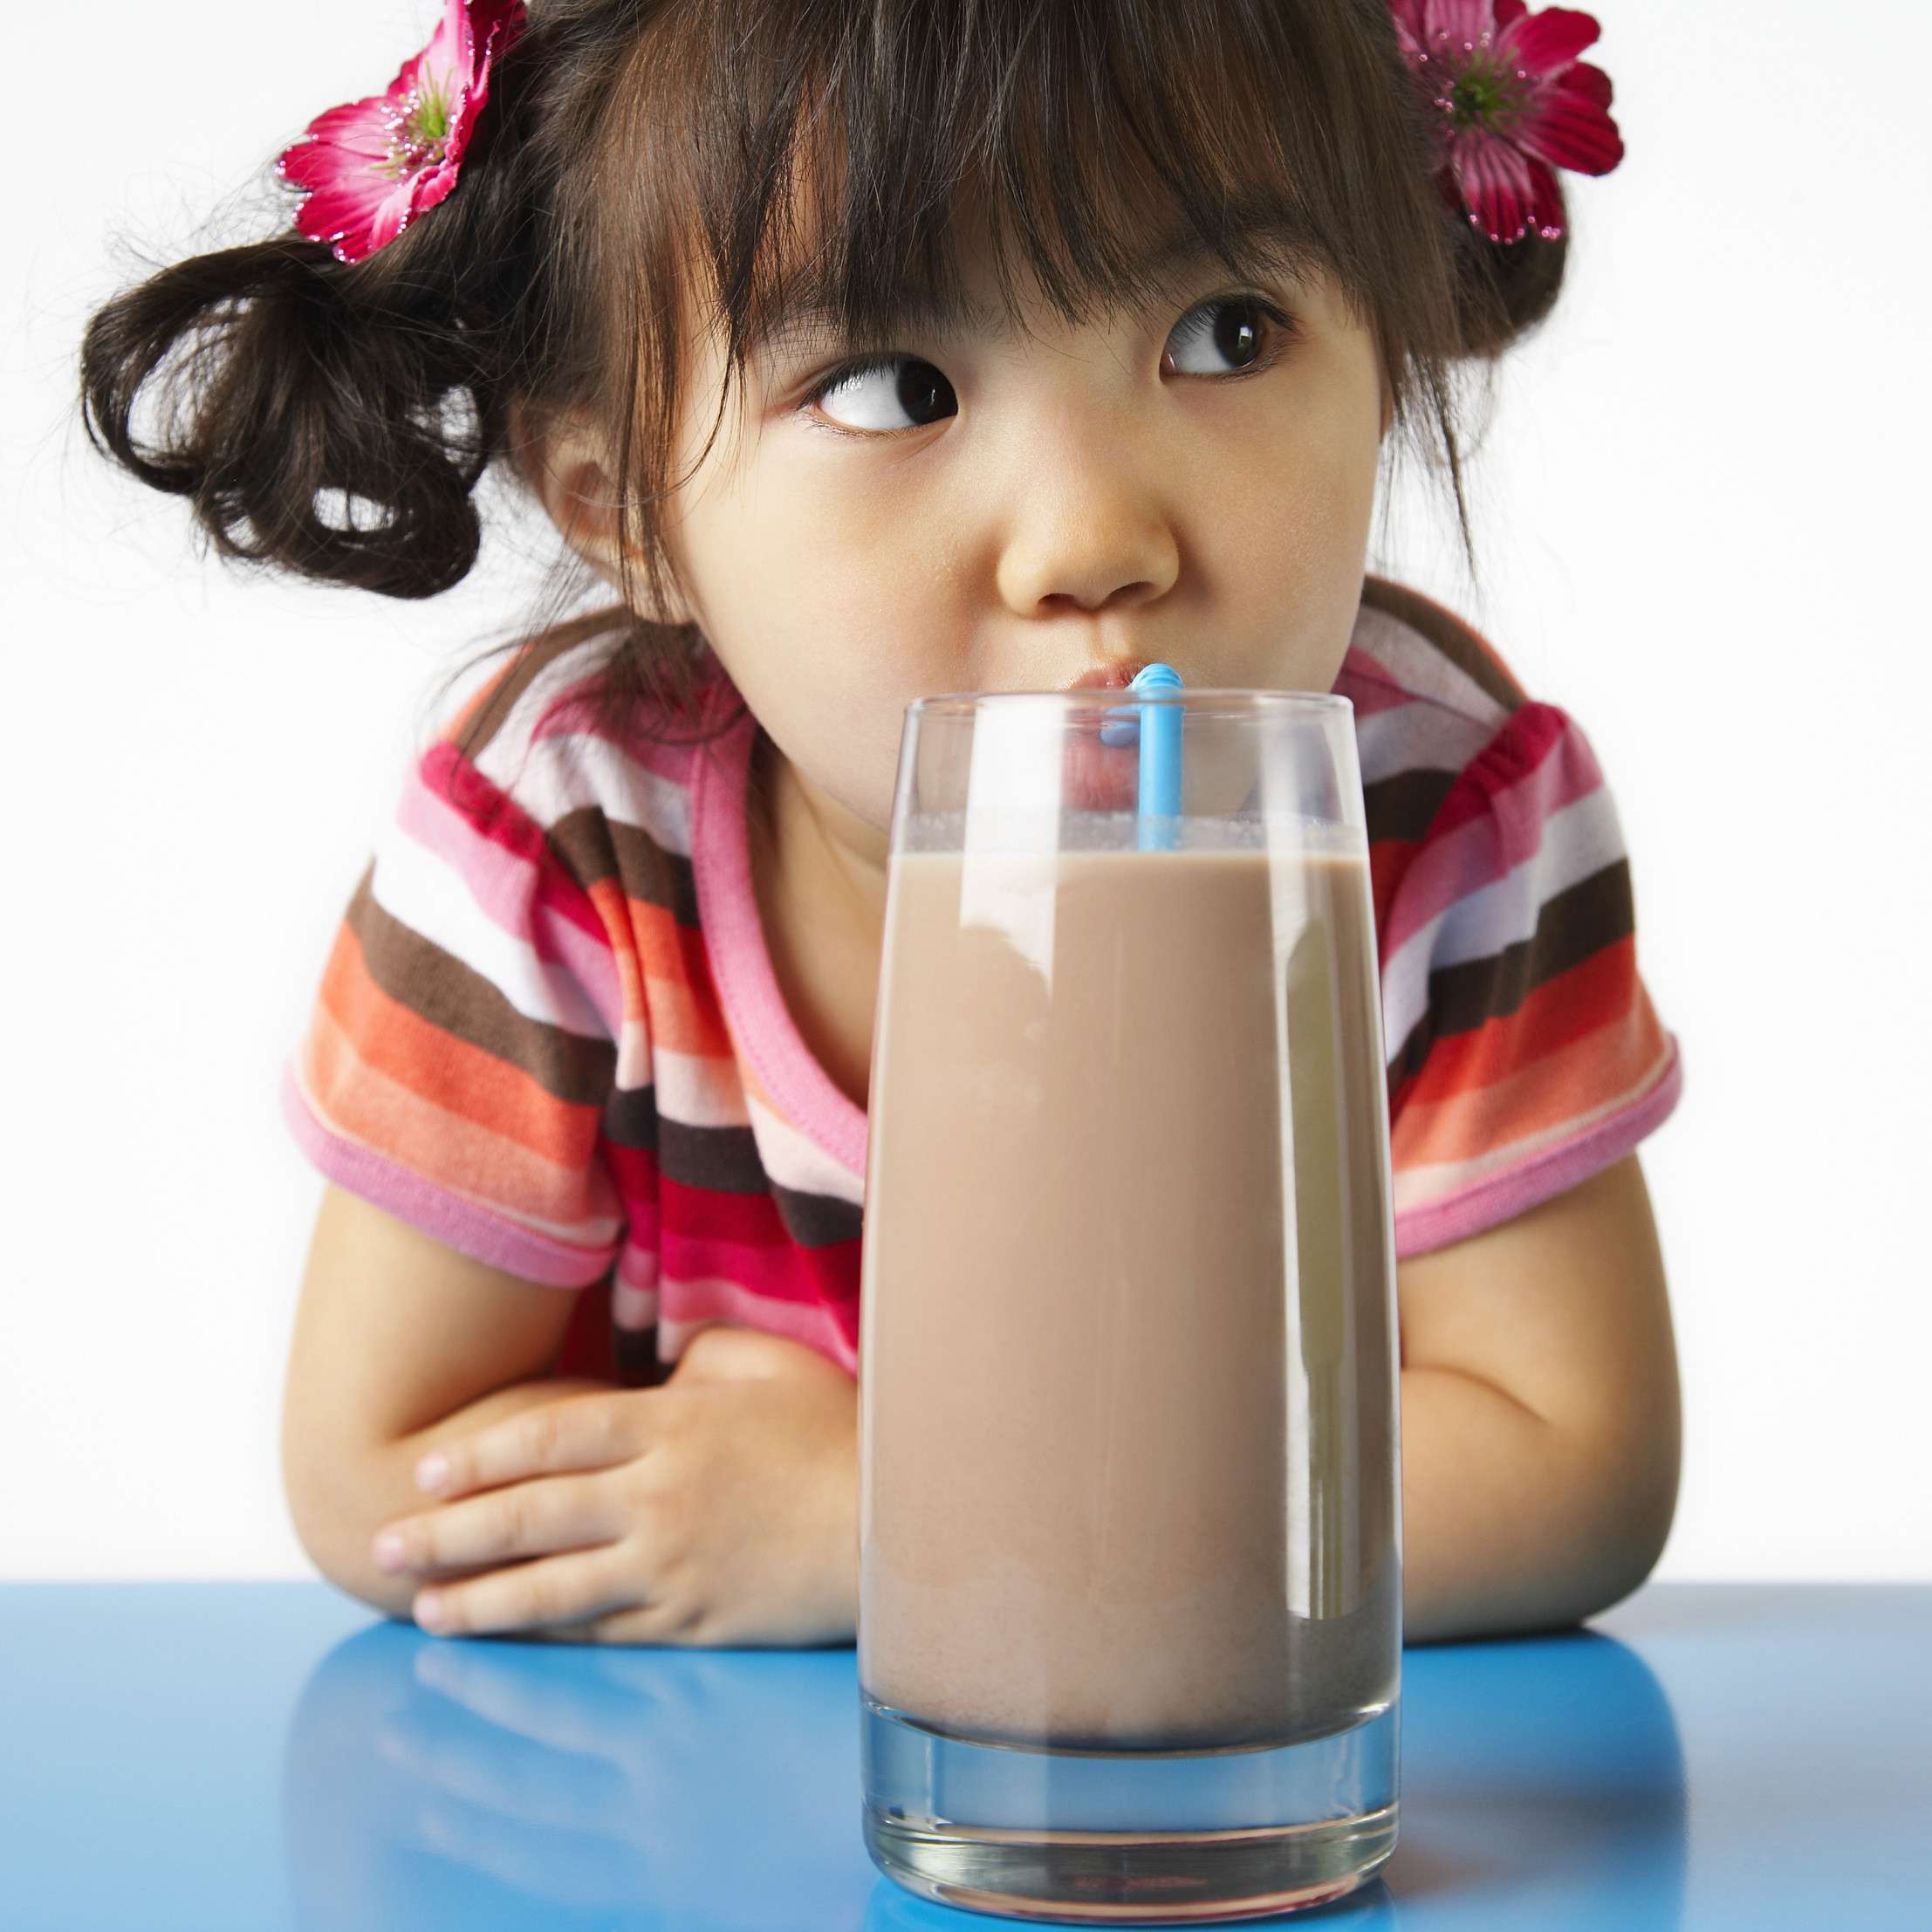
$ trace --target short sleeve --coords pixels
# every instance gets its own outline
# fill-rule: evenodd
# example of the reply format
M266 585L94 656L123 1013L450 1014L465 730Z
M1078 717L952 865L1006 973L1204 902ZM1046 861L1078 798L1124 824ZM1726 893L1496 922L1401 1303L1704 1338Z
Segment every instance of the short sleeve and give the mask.
M281 1072L283 1112L302 1150L327 1177L463 1253L531 1280L566 1287L590 1285L610 1270L624 1238L624 1215L601 1130L615 1075L614 973L599 970L599 921L591 899L566 868L534 818L443 736L414 759L335 935L305 1031Z
M1661 1026L1638 970L1632 875L1614 805L1592 748L1578 725L1557 707L1530 702L1517 708L1454 778L1391 894L1380 936L1398 1255L1423 1253L1510 1219L1623 1157L1671 1113L1682 1086L1678 1041Z

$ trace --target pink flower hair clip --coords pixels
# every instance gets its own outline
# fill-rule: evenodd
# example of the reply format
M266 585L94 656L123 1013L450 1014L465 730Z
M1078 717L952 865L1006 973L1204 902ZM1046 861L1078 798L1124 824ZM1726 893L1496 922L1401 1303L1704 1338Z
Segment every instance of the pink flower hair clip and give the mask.
M1515 243L1530 232L1553 242L1564 235L1554 167L1597 176L1613 170L1625 153L1610 107L1613 90L1607 72L1576 58L1600 37L1600 24L1589 14L1559 6L1531 14L1524 0L1390 0L1402 51L1439 113L1440 177L1448 200L1494 243Z
M385 93L332 108L312 121L300 140L277 157L277 173L304 191L293 223L307 239L329 243L338 261L356 263L390 242L418 215L444 200L455 187L477 115L487 99L492 65L518 38L527 20L523 0L445 0L443 16L428 45L403 64Z

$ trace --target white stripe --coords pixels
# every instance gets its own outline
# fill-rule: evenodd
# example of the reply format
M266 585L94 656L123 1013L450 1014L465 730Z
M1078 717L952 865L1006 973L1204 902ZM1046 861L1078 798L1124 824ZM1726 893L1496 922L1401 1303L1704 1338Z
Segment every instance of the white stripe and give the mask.
M675 1361L682 1356L692 1336L707 1325L746 1326L815 1346L821 1340L830 1343L842 1359L848 1352L831 1309L825 1305L792 1302L764 1295L723 1278L701 1278L685 1280L665 1277L661 1304L677 1305L688 1312L675 1316L660 1315L656 1351L661 1360Z
M1383 970L1385 1034L1389 1058L1394 1058L1427 1006L1429 973L1442 967L1490 956L1533 935L1543 904L1623 855L1625 849L1612 795L1600 785L1552 814L1544 823L1538 849L1504 877L1449 904L1435 918L1413 933L1391 956Z
M630 1017L624 1020L620 1030L613 1084L620 1088L635 1090L650 1085L654 1078L648 1028L639 1018Z
M1426 769L1459 772L1494 735L1470 725L1468 721L1418 701L1356 716L1355 726L1359 764L1365 786L1409 770Z
M1509 710L1452 661L1422 632L1392 614L1365 606L1354 630L1353 641L1381 663L1414 695L1458 713L1489 733L1502 726Z
M461 873L447 860L419 843L393 819L376 836L371 895L393 918L486 979L523 1016L594 1039L608 1040L609 1031L580 984L565 968L539 960L531 944L504 930L485 914Z
M474 762L501 789L507 791L542 716L568 689L591 676L601 654L599 647L605 641L593 637L559 654L531 678Z
M745 1100L754 1135L766 1173L774 1182L797 1192L828 1196L856 1205L863 1204L863 1176L854 1175L747 1092Z
M660 845L684 858L690 854L688 796L682 785L643 766L606 739L587 732L557 731L532 742L530 736L546 712L572 685L583 682L593 668L592 641L552 661L519 695L509 716L476 758L477 768L546 830L573 811L596 805L612 819L637 826Z
M1438 921L1442 935L1431 956L1436 968L1483 956L1533 933L1539 904L1586 879L1624 854L1624 846L1613 798L1607 787L1600 785L1552 813L1545 820L1539 849L1514 871L1451 904Z
M654 1075L657 1086L660 1117L692 1127L743 1127L750 1123L746 1096L735 1060L720 1056L690 1055L661 1047L654 1054Z
M640 1289L620 1280L613 1285L613 1319L617 1327L634 1332L649 1327L658 1319L659 1294L655 1289Z
M606 740L586 734L560 734L540 740L520 771L513 772L515 800L546 830L573 812L592 805L610 819L638 827L658 846L685 859L690 857L689 802L685 787L644 767Z

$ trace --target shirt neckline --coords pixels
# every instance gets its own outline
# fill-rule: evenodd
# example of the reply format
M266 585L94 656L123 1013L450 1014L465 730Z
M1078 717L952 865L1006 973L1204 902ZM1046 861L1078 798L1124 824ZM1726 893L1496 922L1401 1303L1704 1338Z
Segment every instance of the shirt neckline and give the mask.
M751 874L746 800L750 758L759 726L747 707L743 716L709 743L695 746L690 786L692 860L699 912L708 956L732 1036L784 1120L863 1183L869 1130L867 1113L838 1087L801 1037L779 987L759 914ZM710 702L723 709L738 700L736 689L721 672Z

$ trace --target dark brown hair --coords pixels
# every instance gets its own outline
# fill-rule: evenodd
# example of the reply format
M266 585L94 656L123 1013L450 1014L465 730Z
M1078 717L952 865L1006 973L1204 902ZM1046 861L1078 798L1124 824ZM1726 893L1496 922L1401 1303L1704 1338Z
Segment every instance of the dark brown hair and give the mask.
M686 298L709 304L729 346L727 396L758 332L805 286L858 338L887 338L910 288L956 296L955 213L969 198L984 215L1011 304L1022 270L1068 321L1148 292L1134 262L1154 208L1184 223L1238 273L1254 258L1230 245L1231 221L1258 206L1294 216L1289 253L1326 267L1378 342L1401 439L1449 481L1466 558L1475 568L1459 441L1461 369L1488 363L1547 313L1561 284L1566 243L1488 243L1446 200L1432 171L1428 111L1403 65L1385 0L810 0L779 7L724 0L531 0L528 29L498 65L455 193L384 248L353 265L289 231L166 265L93 314L81 349L82 413L95 444L153 487L183 496L221 553L404 599L433 596L464 577L480 546L476 486L494 466L517 480L516 426L574 408L608 428L620 468L624 602L594 619L526 626L497 650L613 631L596 707L615 730L633 728L642 700L682 702L701 638L631 614L636 565L657 608L675 580L658 512L672 492ZM584 576L565 555L548 590L559 612ZM137 434L135 405L152 381L157 420Z

